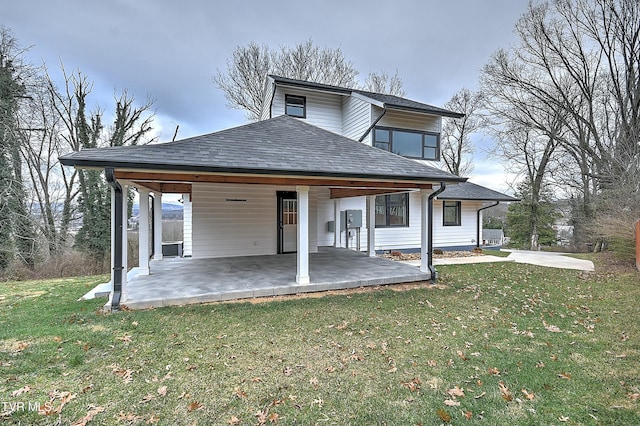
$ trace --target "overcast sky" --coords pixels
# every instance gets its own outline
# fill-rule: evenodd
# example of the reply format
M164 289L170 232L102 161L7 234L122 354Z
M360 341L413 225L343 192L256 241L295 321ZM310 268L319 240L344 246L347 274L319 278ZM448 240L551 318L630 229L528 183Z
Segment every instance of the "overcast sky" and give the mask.
M290 46L311 38L317 45L340 49L359 72L362 82L370 71L399 72L408 98L441 106L463 86L475 90L481 69L492 53L515 42L513 28L529 0L392 0L243 1L167 0L3 0L0 5L0 24L11 30L22 47L29 47L26 58L36 65L45 63L54 79L58 77L61 62L68 72L79 69L95 84L91 99L105 111L113 110L113 95L126 88L140 103L153 98L156 117L154 124L161 142L171 140L176 125L180 126L178 139L237 126L246 122L244 112L229 109L223 94L211 80L217 69L224 70L228 59L236 47L253 41L273 47ZM507 178L500 164L485 158L482 146L491 144L485 139L478 148L472 181L502 191L507 191Z

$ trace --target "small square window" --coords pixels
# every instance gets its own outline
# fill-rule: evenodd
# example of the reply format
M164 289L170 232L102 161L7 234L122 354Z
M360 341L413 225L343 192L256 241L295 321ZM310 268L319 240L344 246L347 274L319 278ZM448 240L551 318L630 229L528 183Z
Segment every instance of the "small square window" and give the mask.
M306 98L301 96L285 95L285 114L290 116L302 118L306 118Z

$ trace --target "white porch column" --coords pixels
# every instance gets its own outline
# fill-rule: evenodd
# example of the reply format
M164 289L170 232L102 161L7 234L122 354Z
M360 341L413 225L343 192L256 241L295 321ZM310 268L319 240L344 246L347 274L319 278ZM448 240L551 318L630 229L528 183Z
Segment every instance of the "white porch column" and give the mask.
M334 226L335 224L334 231L334 247L338 248L341 247L341 234L340 211L340 199L334 199Z
M429 226L428 226L430 218L428 216L428 198L430 194L430 191L423 189L420 190L421 201L420 206L421 204L421 259L420 272L429 272L428 257L428 232Z
M139 241L139 275L149 275L149 239L150 235L149 228L149 191L145 189L139 189L139 227L138 231Z
M183 196L183 257L192 257L192 215L193 207L190 193L184 193Z
M297 234L297 267L296 282L300 284L307 284L310 282L309 273L309 186L296 186L298 207Z
M154 260L163 260L162 249L162 193L156 192L154 195L154 210L153 208L154 216Z
M121 184L123 197L122 208L122 216L123 220L122 227L122 275L122 282L121 301L125 301L127 293L128 252L128 185Z
M368 195L367 198L367 231L368 253L369 257L376 257L375 246L375 209L376 195Z

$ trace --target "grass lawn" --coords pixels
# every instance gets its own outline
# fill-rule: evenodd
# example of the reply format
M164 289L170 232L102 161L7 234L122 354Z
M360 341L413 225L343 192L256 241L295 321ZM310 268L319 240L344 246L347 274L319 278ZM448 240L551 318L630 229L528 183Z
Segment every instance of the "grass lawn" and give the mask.
M0 283L0 422L8 424L263 424L348 424L429 425L450 424L516 425L640 424L640 324L638 320L639 274L631 271L608 271L591 274L510 263L441 266L438 287L420 286L400 292L384 289L255 303L229 303L104 314L98 312L105 299L77 302L77 298L105 277L81 278L49 281Z

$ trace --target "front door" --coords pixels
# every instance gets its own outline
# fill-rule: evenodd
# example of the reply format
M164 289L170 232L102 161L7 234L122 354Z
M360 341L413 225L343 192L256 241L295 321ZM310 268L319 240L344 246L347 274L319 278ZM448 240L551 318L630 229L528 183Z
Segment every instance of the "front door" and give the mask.
M298 219L297 192L277 192L278 206L278 253L291 253L297 251L297 221Z

